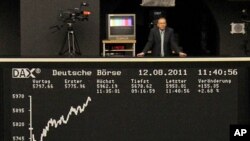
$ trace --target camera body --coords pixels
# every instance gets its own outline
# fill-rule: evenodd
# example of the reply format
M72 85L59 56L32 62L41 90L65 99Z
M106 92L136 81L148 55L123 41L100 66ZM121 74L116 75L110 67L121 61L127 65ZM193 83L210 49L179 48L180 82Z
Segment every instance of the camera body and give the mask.
M77 21L83 21L88 20L90 14L91 14L90 12L85 10L85 7L88 7L88 4L86 2L82 2L84 3L81 3L80 8L69 9L61 11L59 15L59 20L60 20L66 23L73 23Z

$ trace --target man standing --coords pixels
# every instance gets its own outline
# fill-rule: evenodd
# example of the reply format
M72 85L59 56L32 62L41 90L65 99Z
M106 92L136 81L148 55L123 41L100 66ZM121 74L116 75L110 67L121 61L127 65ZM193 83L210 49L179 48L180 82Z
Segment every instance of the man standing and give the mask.
M148 41L146 45L141 53L137 54L138 57L142 57L146 54L148 50L152 49L152 52L153 56L158 57L165 57L171 55L173 51L178 54L179 54L180 57L185 57L188 55L185 53L181 52L179 48L174 39L174 32L172 28L167 27L167 22L165 18L159 18L157 22L157 27L151 29L148 39Z

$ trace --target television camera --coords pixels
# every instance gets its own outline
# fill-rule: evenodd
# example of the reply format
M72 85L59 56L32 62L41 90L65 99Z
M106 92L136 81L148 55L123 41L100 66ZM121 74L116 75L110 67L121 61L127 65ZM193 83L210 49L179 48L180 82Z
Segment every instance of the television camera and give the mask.
M59 15L59 19L65 23L69 23L67 22L73 23L77 21L83 21L88 20L88 18L91 13L90 11L84 10L84 7L88 7L89 6L88 3L84 2L82 4L81 2L80 8L69 9L61 11Z
M67 25L67 32L64 41L63 45L60 50L59 55L63 55L67 53L71 56L80 55L81 55L81 53L78 42L73 26L75 22L80 21L88 21L89 16L91 13L90 11L84 10L86 9L84 8L89 6L89 4L85 2L83 2L80 4L80 8L76 8L72 9L62 10L59 15L59 21L62 21L63 23L63 24L50 27L50 29L54 29L55 30L51 32L54 33L60 30L65 26L63 25ZM67 44L67 47L64 46Z

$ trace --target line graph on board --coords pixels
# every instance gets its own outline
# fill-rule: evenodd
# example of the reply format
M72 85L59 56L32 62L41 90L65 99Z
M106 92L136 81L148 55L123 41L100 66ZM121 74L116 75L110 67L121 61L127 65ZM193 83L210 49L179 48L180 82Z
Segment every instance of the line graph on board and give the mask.
M32 96L29 96L29 108L30 106L29 113L30 122L29 125L29 130L30 134L29 141L40 141L44 141L44 138L47 137L47 136L49 132L52 127L57 128L62 125L64 124L68 124L68 123L73 115L78 116L78 115L83 113L88 106L92 99L90 98L92 97L87 97L87 99L83 104L76 107L76 108L72 106L71 107L67 115L67 116L62 115L58 120L56 119L50 118L50 119L47 123L47 124L43 129L39 140L37 140L34 134L33 133L33 121L32 116L33 118L32 111L33 113L32 102Z

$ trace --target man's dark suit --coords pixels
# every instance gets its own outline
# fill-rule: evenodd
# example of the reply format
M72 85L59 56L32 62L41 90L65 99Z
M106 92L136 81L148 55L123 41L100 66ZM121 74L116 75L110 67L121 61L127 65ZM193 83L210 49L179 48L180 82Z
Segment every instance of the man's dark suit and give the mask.
M156 27L151 29L148 39L148 41L144 49L143 50L144 53L146 54L148 50L152 50L153 57L154 56L160 57L161 55L161 38L160 31L158 27ZM167 27L165 30L164 39L164 56L168 56L172 54L172 51L176 51L174 52L178 53L181 51L175 41L174 36L174 30L171 28Z

